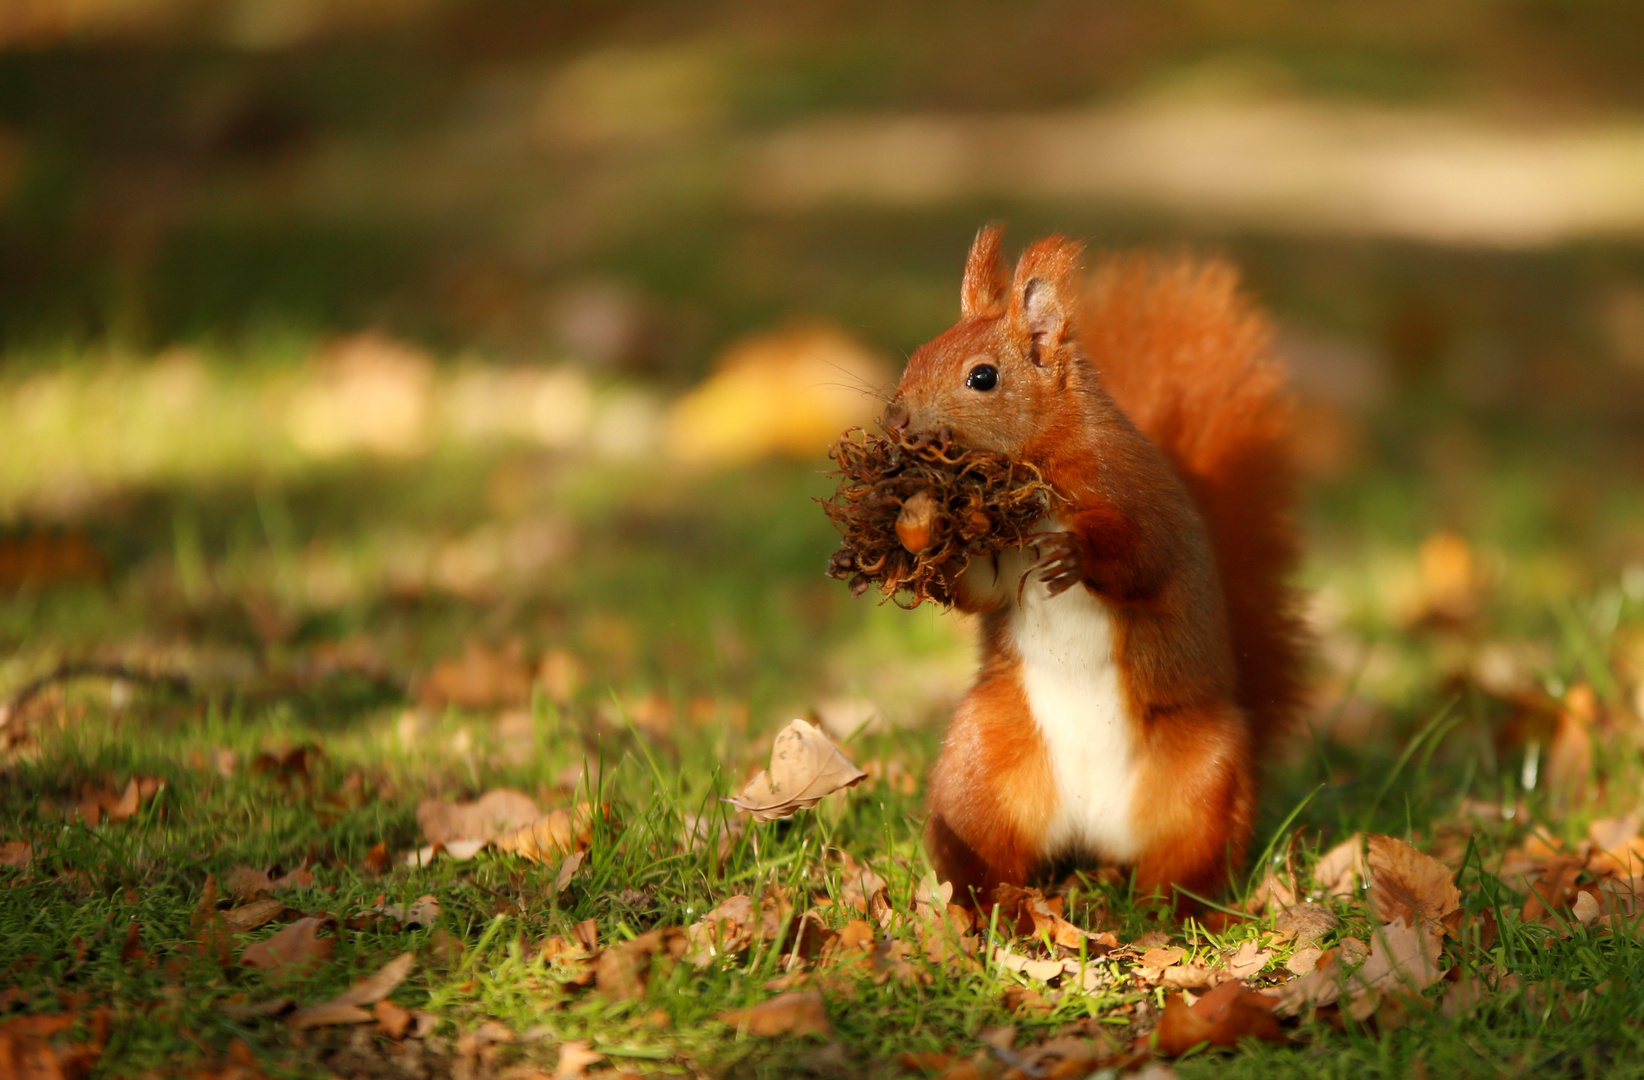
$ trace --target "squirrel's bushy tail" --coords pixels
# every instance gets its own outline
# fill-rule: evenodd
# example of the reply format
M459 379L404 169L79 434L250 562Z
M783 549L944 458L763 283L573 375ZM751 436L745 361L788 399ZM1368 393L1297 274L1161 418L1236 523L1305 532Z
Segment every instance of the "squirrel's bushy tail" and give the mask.
M1257 757L1293 724L1301 705L1305 636L1298 595L1288 581L1298 555L1291 442L1294 409L1283 368L1271 353L1272 325L1241 293L1236 270L1222 261L1117 255L1093 268L1079 334L1087 354L1119 408L1163 451L1189 487L1207 523L1225 593L1240 683L1238 699L1251 718Z

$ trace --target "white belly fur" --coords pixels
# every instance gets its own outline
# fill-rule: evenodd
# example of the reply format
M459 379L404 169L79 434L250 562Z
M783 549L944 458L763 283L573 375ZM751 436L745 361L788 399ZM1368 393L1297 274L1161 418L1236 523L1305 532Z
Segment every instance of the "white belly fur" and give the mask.
M1104 603L1087 589L1077 585L1053 598L1036 576L1026 582L1018 605L1015 586L1032 561L1031 552L1014 551L1001 555L999 580L1010 591L1009 631L1021 661L1021 676L1032 714L1045 741L1058 799L1047 837L1047 853L1095 856L1118 862L1133 861L1140 852L1131 818L1136 752L1131 724L1125 713L1118 668L1113 652L1112 616Z

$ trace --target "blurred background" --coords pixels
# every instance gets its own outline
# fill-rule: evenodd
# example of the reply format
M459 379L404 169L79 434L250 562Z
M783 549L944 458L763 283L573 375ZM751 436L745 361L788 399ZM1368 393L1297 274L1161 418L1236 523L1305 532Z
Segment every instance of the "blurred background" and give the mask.
M871 418L907 351L954 320L962 256L978 224L1004 220L1015 245L1051 229L1091 239L1093 251L1151 246L1227 255L1278 321L1277 345L1300 389L1312 614L1324 637L1316 718L1320 736L1352 747L1425 721L1442 687L1471 686L1481 775L1517 784L1538 729L1504 726L1530 693L1561 699L1573 678L1592 684L1611 718L1643 712L1644 636L1629 632L1644 590L1644 10L1625 0L1386 0L1120 0L1002 4L452 0L0 0L0 690L73 659L185 674L268 724L408 733L451 707L507 718L535 693L599 731L758 730L810 710L839 732L937 719L967 680L972 646L963 620L853 600L821 574L834 537L812 499L829 491L824 450L842 428ZM38 698L36 720L72 721L74 698ZM32 739L14 716L4 735L16 753Z

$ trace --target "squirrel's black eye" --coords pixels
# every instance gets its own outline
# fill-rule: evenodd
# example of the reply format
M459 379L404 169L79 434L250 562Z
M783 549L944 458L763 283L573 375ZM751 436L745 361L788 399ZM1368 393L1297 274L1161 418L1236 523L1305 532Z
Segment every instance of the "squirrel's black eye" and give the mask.
M991 365L981 364L971 369L967 376L965 384L968 388L979 391L991 391L998 383L998 369Z

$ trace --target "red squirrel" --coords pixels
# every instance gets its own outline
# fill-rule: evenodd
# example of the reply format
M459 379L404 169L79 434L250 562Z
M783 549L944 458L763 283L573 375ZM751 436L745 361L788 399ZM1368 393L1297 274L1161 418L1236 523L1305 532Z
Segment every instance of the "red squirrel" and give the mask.
M1285 582L1299 549L1291 514L1291 405L1282 369L1269 353L1269 323L1240 295L1235 272L1224 263L1126 257L1105 261L1085 283L1078 267L1083 247L1055 235L1030 245L1010 276L1000 253L1000 229L980 231L965 263L960 322L914 352L885 413L886 426L919 433L949 428L956 443L998 451L1037 467L1054 492L1053 507L1027 546L973 561L955 582L955 606L981 617L982 661L977 681L958 705L930 778L926 841L938 874L976 902L986 902L1000 883L1022 885L1038 867L1065 857L1133 867L1138 889L1172 898L1173 886L1206 897L1241 863L1251 831L1258 765L1298 711L1305 643L1297 596Z

